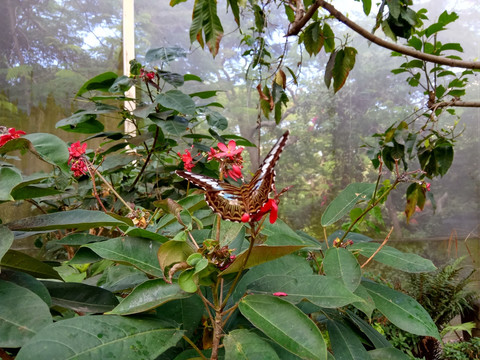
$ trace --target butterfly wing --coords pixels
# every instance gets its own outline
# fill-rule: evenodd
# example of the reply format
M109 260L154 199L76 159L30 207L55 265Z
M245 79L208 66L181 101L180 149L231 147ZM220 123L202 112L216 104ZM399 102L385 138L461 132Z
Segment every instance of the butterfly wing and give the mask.
M242 215L246 212L245 204L242 198L242 192L240 188L214 178L203 175L190 172L177 170L176 174L198 186L205 191L205 199L207 203L214 212L221 215L222 219L237 222L241 222Z
M279 158L288 139L289 131L287 130L269 152L265 158L249 184L248 185L249 192L248 197L248 202L249 214L256 214L268 200L269 193L273 190L273 186L275 181L275 172L274 167Z

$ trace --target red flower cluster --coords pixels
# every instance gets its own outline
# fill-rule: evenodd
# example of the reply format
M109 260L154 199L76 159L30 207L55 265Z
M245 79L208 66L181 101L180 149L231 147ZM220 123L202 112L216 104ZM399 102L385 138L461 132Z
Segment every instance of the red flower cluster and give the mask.
M190 172L195 165L193 162L193 160L190 151L187 149L186 149L184 154L181 154L179 151L178 154L181 158L184 164L184 169Z
M68 148L69 154L68 164L70 165L75 177L81 176L87 173L88 171L87 165L83 156L86 152L87 144L80 144L80 141L77 141Z
M243 165L243 159L241 155L244 148L240 147L238 149L235 140L230 140L227 146L222 143L218 143L218 147L220 151L216 151L213 147L208 154L207 160L217 159L222 162L221 170L225 179L229 177L236 181L243 178L242 171Z
M9 128L7 133L0 136L0 147L4 145L9 141L13 139L18 138L22 135L24 135L27 133L21 130L15 130L15 128Z

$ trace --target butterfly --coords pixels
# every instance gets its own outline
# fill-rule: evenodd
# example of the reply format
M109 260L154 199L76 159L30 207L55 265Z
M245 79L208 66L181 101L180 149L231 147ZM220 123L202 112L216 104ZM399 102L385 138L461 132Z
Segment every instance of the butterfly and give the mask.
M240 223L244 214L254 215L259 212L263 205L268 201L270 192L274 191L275 173L274 167L287 141L289 134L288 129L279 139L267 155L249 183L245 183L239 187L217 179L203 175L187 171L176 170L176 174L181 177L191 182L205 191L205 199L207 203L214 212L220 215L222 219Z

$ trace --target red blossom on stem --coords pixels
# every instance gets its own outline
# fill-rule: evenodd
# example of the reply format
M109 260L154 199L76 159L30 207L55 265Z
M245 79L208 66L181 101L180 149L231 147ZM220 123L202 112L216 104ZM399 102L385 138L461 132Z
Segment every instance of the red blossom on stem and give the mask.
M215 154L215 158L219 158L218 159L222 158L227 157L233 160L235 156L240 154L243 150L243 148L241 147L237 148L236 142L234 140L230 140L228 144L228 146L222 143L218 143L218 148L222 151L220 152Z
M155 76L155 73L153 71L149 72L146 72L143 68L141 69L140 70L140 78L144 78L149 80L153 80Z
M233 164L231 170L229 170L225 173L225 177L230 177L235 181L237 181L239 179L243 178L242 172L241 168L243 167L238 165Z
M273 295L279 297L288 296L288 294L284 292L276 292L274 293L273 294Z
M278 217L278 204L276 199L268 199L268 200L262 207L259 212L258 212L252 216L252 221L260 221L264 215L270 212L269 220L271 224L275 223Z
M84 155L86 151L87 147L86 143L81 144L79 140L76 142L71 144L71 145L68 149L69 153L69 157L68 162L75 177L79 177L88 173L88 167Z
M27 133L21 130L17 130L14 128L9 128L8 131L8 133L0 136L0 147L4 145L9 141L13 139L18 138L22 135L24 135Z
M181 154L179 151L178 154L181 158L184 164L184 169L188 171L191 171L195 165L193 162L193 160L190 151L187 149L186 149L184 154Z

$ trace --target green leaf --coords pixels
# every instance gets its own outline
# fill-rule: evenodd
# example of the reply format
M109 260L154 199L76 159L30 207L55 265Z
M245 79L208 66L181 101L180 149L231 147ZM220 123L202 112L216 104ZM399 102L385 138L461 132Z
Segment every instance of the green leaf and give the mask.
M183 75L180 74L167 71L158 70L157 73L159 76L161 78L166 82L170 84L175 87L178 87L183 85L185 80L184 79Z
M263 339L255 333L245 329L240 329L229 332L223 339L223 343L225 347L226 354L225 359L228 360L244 360L251 359L274 360L278 360L280 359L274 349L270 346L268 342Z
M270 262L259 265L246 272L238 283L232 297L236 303L243 295L246 291L249 284L265 276L280 275L300 278L307 275L312 275L312 269L308 261L304 258L294 254L290 254Z
M454 50L459 52L463 52L463 50L462 46L458 43L445 43L447 44L442 44L440 51L442 52L446 50Z
M408 41L408 45L413 47L414 48L419 51L421 50L423 44L421 40L417 37L416 36L412 36Z
M58 244L74 246L76 245L79 246L84 245L88 243L96 242L100 241L104 241L108 239L107 237L99 236L94 235L86 233L74 233L66 236L60 240L56 242Z
M145 59L146 63L159 62L157 61L164 62L170 62L179 58L185 58L187 54L185 50L178 46L173 46L171 47L162 47L150 49L146 52Z
M371 0L362 0L364 13L368 16L371 10Z
M373 259L384 264L403 271L411 273L431 272L437 269L431 260L423 258L416 254L408 253L404 253L390 246L383 246L381 250L377 253ZM381 245L377 243L355 243L348 248L352 251L359 251L363 256L368 257L372 256L373 254L378 248Z
M305 46L306 51L308 52L310 56L316 55L320 52L322 48L324 43L324 39L321 27L320 26L320 22L317 21L312 23L304 29L303 39Z
M381 348L368 351L368 354L372 360L408 360L411 358L405 354L401 351L395 348L389 347L387 348Z
M361 360L369 358L367 352L353 330L341 322L332 320L327 320L327 328L334 356L338 359L346 360L355 359Z
M104 126L101 122L97 120L97 114L102 113L108 113L111 111L95 111L79 110L69 117L61 120L56 123L55 127L65 131L77 133L93 134L96 133L104 131Z
M126 290L134 287L148 280L147 275L143 272L132 266L119 264L115 266L110 266L106 268L102 276L97 283L97 285L103 288L112 292L117 292Z
M455 21L460 17L454 12L451 12L450 14L445 10L439 17L438 22L444 24L442 25L446 25Z
M338 92L343 86L345 83L349 73L354 67L357 51L354 47L346 47L338 51L335 57L335 63L332 72L334 83L334 93Z
M352 303L353 307L354 306L361 311L370 318L374 310L376 309L375 304L373 300L366 289L361 285L359 285L354 292L354 294L362 299L364 301L357 301Z
M352 292L359 286L362 274L359 263L354 255L349 251L343 248L338 248L332 247L327 250L323 263L325 273L328 277L336 279L340 281Z
M126 231L125 229L125 234L134 237L142 237L142 238L154 240L161 243L165 243L168 239L168 238L162 235L149 230L136 227L129 227Z
M194 278L195 273L194 269L189 269L184 271L180 274L180 275L178 279L178 283L181 288L186 292L193 293L197 291L198 289L197 283L195 277Z
M108 92L113 93L123 93L128 91L135 84L135 80L134 79L124 75L118 77L111 86L108 90Z
M174 300L186 298L192 295L183 291L178 284L168 284L162 279L154 279L146 281L139 285L125 298L121 301L119 305L109 312L109 314L124 315L129 315L150 310L155 308L167 302Z
M52 317L50 313L48 305L38 296L27 288L20 286L8 281L0 280L0 316L0 347L5 348L17 348L22 346L26 343L39 331L43 328L52 323Z
M12 197L16 200L32 199L42 197L60 194L64 192L53 188L52 188L47 185L41 185L35 186L37 185L20 186L23 184L19 184L13 189L11 193Z
M189 94L190 97L198 97L202 99L205 99L210 98L216 96L219 91L220 90L207 90L209 91L205 91L197 92Z
M22 182L22 177L19 171L15 168L5 167L0 167L0 201L11 201L15 199L10 195L12 189Z
M288 302L273 296L255 295L248 295L240 301L239 306L240 311L254 326L258 328L274 341L289 351L303 359L316 360L322 360L327 359L327 351L325 343L321 333L315 323L296 307Z
M67 163L69 156L68 148L64 141L52 134L44 133L34 133L25 135L24 138L30 140L32 144L34 149L33 153L43 160L53 165L57 166L65 172L69 172L69 168Z
M325 51L328 53L334 51L335 47L335 36L330 26L329 26L326 21L323 26L323 31L324 43Z
M158 260L160 267L163 271L168 267L176 263L183 262L187 260L187 259L194 251L190 245L184 241L171 240L161 245L158 251Z
M325 69L324 79L325 85L326 83L327 88L330 88L331 82L333 75L333 70L335 65L336 57L338 52L333 50L330 56Z
M421 185L417 183L412 183L407 189L406 196L407 194L407 202L405 207L405 211L406 217L408 222L415 212L418 206L422 211L424 206L426 198L426 189Z
M92 313L102 313L113 309L118 303L118 301L113 293L100 287L92 286L80 283L72 283L45 281L42 282L48 290L52 299L52 304L62 307L73 310L77 312Z
M52 360L75 359L79 360L94 359L138 359L141 353L141 358L154 359L174 345L181 339L184 332L178 329L169 328L164 322L153 319L146 319L108 315L100 316L83 316L60 321L44 328L21 349L16 358L18 360Z
M209 126L214 127L220 130L224 130L227 129L228 125L228 121L223 115L218 112L211 110L209 110L206 116L207 122Z
M7 268L1 268L0 278L1 280L8 281L20 286L26 288L34 293L42 299L46 303L49 308L52 304L50 295L48 291L44 285L38 280L34 277L26 273L17 271L11 270Z
M85 210L81 209L74 210L35 216L14 221L6 224L11 230L36 231L62 229L71 229L84 230L96 227L117 226L131 224L131 220L127 218L122 218L126 221L122 221L115 218L100 211Z
M205 36L205 41L213 57L217 55L219 48L219 44L221 39L223 35L223 28L220 20L217 14L217 4L216 0L196 0L199 2L203 2L203 28Z
M12 232L6 227L2 225L0 225L0 261L1 261L3 257L10 248L13 242L14 238L14 236Z
M376 330L368 323L364 320L347 309L346 311L350 319L367 338L371 341L372 345L376 348L393 348L392 344L381 334Z
M104 92L108 92L110 88L115 81L117 79L118 75L112 72L106 72L92 78L83 84L77 93L76 97L83 95L85 92L89 91L96 90Z
M444 24L440 23L435 23L431 25L426 29L425 30L425 36L428 38L434 34L440 31L445 29L444 26Z
M161 105L168 109L172 109L184 114L191 115L195 114L195 104L190 96L178 90L170 90L166 92L158 94L155 100Z
M3 257L0 262L0 266L24 272L38 278L55 279L62 280L59 274L50 266L43 262L32 257L15 250L8 250Z
M158 242L141 238L131 237L118 237L102 242L84 245L82 248L87 248L93 251L98 255L105 259L121 262L128 263L149 274L159 277L163 277L163 272L159 266L157 256L157 252L160 246Z
M341 219L344 215L348 214L359 201L369 201L375 189L375 184L361 183L354 183L348 185L328 206L321 218L321 225L325 227L330 225Z
M394 290L386 286L363 280L362 284L368 291L372 297L378 310L390 320L395 325L401 329L417 335L430 336L440 339L437 327L426 310L414 299L400 292Z
M249 268L263 263L268 262L283 256L287 255L306 246L304 245L276 246L257 245L259 246L254 246L245 264L244 269L248 269ZM237 256L233 263L225 270L221 272L221 276L232 273L239 272L247 257L247 251L245 251Z
M363 301L361 297L356 296L339 281L326 276L314 275L308 275L304 276L300 279L290 276L280 275L266 275L248 285L248 289L255 292L270 295L276 292L283 292L288 295L283 299L296 304L305 299L318 306L328 308L335 308L344 306L357 301Z

